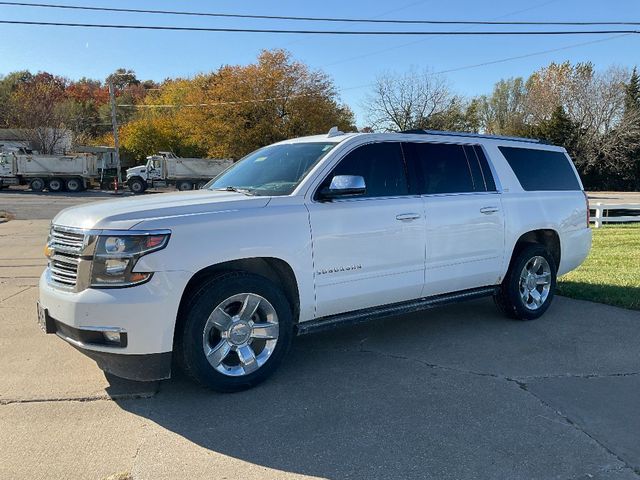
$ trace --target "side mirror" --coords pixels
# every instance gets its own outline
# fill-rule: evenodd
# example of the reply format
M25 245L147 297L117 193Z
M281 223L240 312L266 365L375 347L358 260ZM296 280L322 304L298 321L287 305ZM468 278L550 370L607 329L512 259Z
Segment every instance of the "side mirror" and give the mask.
M338 198L360 195L364 194L366 191L366 186L364 178L362 176L350 175L337 175L332 178L329 187L322 189L320 193L321 198L328 200Z

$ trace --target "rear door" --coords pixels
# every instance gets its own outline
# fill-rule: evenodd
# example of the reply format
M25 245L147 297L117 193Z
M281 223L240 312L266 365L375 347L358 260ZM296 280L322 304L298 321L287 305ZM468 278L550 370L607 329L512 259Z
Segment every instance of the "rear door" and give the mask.
M494 178L481 146L438 143L412 143L404 149L409 153L408 162L415 190L422 195L426 216L426 262L424 296L436 295L499 283L504 247L504 225L501 200Z
M316 292L316 316L324 316L418 298L422 292L424 277L425 243L424 203L420 195L409 195L404 158L400 144L395 141L361 146L347 153L316 190L321 190L336 175L359 175L365 179L366 193L356 197L321 202L315 197L308 205L312 234Z

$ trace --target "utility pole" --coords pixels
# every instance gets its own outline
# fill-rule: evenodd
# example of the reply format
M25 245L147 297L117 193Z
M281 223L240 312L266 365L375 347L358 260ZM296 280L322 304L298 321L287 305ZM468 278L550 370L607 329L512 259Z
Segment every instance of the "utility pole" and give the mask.
M119 150L119 144L118 129L116 111L115 92L115 88L112 80L110 80L108 85L109 89L111 108L112 125L113 129L115 152L116 163L117 171L117 176L115 186L115 194L119 194L118 190L121 179L121 168Z

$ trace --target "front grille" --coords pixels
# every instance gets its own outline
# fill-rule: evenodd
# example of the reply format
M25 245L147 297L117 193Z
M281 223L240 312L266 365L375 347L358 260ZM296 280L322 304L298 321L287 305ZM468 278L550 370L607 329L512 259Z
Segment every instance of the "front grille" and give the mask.
M51 229L50 236L50 246L57 252L66 252L80 255L84 245L84 238L85 236L83 232L73 231L69 229L58 227L54 225Z
M55 226L51 227L49 246L53 251L49 264L51 282L65 288L75 289L78 279L78 271L82 253L85 243L85 236L83 232Z

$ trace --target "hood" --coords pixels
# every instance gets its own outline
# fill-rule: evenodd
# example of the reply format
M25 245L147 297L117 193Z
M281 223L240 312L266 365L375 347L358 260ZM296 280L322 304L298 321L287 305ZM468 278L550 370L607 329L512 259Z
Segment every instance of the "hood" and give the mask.
M129 229L144 220L161 219L190 215L213 213L222 211L264 207L269 203L270 197L251 197L237 192L224 192L205 190L195 190L197 191L156 194L147 194L143 196L139 196L95 202L80 206L63 209L51 222L56 225L87 229L96 228Z
M128 178L129 177L135 174L141 173L142 172L146 170L146 166L144 165L140 166L132 167L126 170L126 174Z

